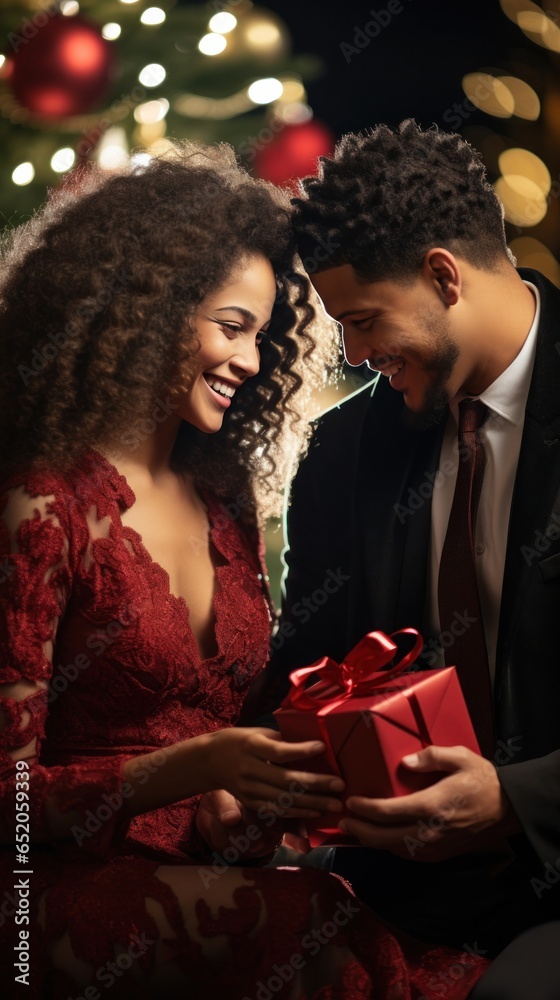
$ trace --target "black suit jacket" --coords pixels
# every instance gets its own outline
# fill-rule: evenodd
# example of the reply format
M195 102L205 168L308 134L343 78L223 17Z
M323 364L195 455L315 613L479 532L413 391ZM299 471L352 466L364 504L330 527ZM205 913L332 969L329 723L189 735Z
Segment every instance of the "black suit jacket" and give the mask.
M338 660L368 631L415 626L422 632L431 526L431 486L438 463L444 425L418 433L405 427L400 419L404 399L380 376L317 420L309 452L296 474L285 526L288 544L280 630L274 640L263 705L275 707L287 689L289 671L327 654ZM537 271L520 268L521 276L537 285L542 299L535 364L528 399L509 525L496 661L495 711L500 779L537 857L560 869L560 490L560 291ZM554 893L560 907L560 886ZM542 874L535 857L536 875Z

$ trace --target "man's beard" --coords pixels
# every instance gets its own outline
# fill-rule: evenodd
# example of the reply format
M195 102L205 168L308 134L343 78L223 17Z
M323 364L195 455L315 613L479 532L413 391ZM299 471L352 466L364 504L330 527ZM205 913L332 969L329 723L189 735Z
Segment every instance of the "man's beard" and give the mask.
M424 365L424 370L434 376L426 388L422 409L418 412L412 411L405 404L401 414L401 422L410 429L421 431L438 425L446 418L449 412L449 393L446 386L460 352L457 344L448 334L447 325L425 316L425 325L436 341L436 348L435 355L430 365Z

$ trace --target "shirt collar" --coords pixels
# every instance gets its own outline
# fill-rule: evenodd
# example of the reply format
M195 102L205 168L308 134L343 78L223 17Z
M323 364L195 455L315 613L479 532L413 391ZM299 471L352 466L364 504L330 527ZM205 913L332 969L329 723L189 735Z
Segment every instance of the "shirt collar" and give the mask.
M537 336L541 307L539 290L532 282L524 281L525 285L533 292L536 302L536 309L532 325L520 351L511 363L478 398L492 411L515 426L523 422L532 374L536 350ZM460 392L451 403L454 411L461 400L470 394Z

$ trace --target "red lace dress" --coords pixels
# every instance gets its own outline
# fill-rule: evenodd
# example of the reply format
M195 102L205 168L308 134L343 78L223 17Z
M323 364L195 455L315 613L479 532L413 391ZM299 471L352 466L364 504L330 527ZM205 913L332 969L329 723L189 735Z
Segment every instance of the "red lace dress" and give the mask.
M266 662L270 623L257 552L218 501L207 496L211 541L221 555L214 606L218 655L201 661L185 601L170 594L167 573L149 557L137 532L121 523L121 514L136 500L125 479L98 452L88 451L68 473L28 471L6 482L0 498L0 710L0 771L2 855L0 915L2 994L52 1000L116 998L247 1000L373 997L394 1000L441 996L444 975L446 1000L465 998L487 963L450 949L403 948L340 878L321 871L228 866L212 855L197 834L194 821L197 797L129 818L123 812L122 766L129 758L236 722L247 687ZM69 810L78 817L69 835L59 833Z

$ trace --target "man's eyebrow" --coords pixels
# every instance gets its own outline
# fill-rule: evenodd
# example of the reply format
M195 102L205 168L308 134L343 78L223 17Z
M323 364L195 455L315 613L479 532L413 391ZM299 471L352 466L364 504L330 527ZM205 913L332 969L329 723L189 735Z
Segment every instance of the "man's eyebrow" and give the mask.
M242 307L232 305L227 307L221 307L218 309L214 310L215 312L226 311L235 311L239 313L251 323L256 324L257 320L255 315L250 311Z
M336 321L339 322L343 319L350 315L363 312L371 311L373 316L378 316L381 312L381 310L377 308L373 309L372 307L366 306L361 307L356 307L352 309L344 311L337 318L336 316Z

